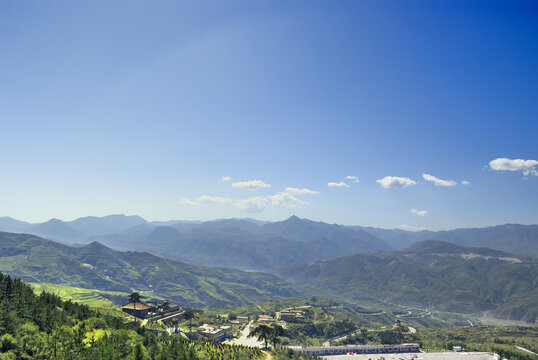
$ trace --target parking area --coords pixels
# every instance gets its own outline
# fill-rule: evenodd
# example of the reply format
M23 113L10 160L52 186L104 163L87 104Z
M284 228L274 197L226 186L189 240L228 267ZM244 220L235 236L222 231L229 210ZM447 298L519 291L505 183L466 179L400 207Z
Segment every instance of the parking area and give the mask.
M423 353L387 354L378 354L344 355L323 356L324 359L333 360L378 360L382 358L386 360L429 360L493 360L493 356L489 353L475 352L463 352L459 353L453 352L440 352L438 353ZM412 356L416 354L416 358Z

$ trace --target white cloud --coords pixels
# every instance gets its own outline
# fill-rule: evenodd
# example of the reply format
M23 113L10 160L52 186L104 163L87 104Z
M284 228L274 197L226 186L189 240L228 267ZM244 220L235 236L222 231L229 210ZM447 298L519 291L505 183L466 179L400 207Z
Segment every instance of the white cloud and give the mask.
M234 199L223 197L215 197L208 195L201 195L203 196L199 196L196 200L198 202L210 202L224 204L232 204L236 201Z
M296 195L309 194L319 194L319 192L305 188L299 189L301 188L288 187L284 190L288 193L294 194Z
M451 180L446 180L440 179L432 175L427 174L423 174L422 177L427 181L432 183L436 186L450 187L458 185L455 181Z
M189 205L194 206L201 205L198 202L190 200L186 198L182 198L180 201L181 204L184 205Z
M380 184L383 188L390 189L402 188L414 185L417 183L412 179L405 177L387 176L383 178L375 181Z
M467 185L465 186L470 185L472 184L468 181L465 180L461 181L462 186L463 185Z
M535 167L538 165L538 161L536 160L510 159L508 158L498 158L489 162L489 166L492 170L503 171L522 171L525 176L531 175L538 176L538 172Z
M421 226L414 226L406 224L403 224L399 226L396 228L409 231L421 231L426 230L426 228Z
M302 189L288 188L283 192L279 192L273 195L252 197L241 199L236 199L232 198L207 195L200 196L194 200L190 200L185 198L181 199L181 204L198 205L205 203L215 203L233 206L248 212L259 212L269 207L279 207L302 208L311 203L309 203L297 198L289 189L299 190L298 194L317 194L317 192L307 189Z
M309 203L301 200L295 197L294 195L287 192L279 192L267 197L271 202L274 207L282 206L286 207L295 208L301 208L309 204Z
M241 181L233 183L232 184L233 187L238 188L243 188L247 189L251 191L256 191L263 188L271 188L271 185L260 180L252 180L248 181Z
M259 212L266 208L268 205L268 199L265 197L249 197L251 198L235 200L233 204L233 206L237 207L251 213L255 212Z
M361 181L357 178L359 177L353 176L346 176L345 179L350 180L355 183L359 183Z
M220 180L227 182L225 181L229 181L233 178L230 176L225 176Z
M344 182L329 182L327 185L330 187L345 187L349 188L350 186Z
M416 209L412 208L414 209L410 209L410 213L415 215L423 217L427 215L429 213L425 210L420 210Z

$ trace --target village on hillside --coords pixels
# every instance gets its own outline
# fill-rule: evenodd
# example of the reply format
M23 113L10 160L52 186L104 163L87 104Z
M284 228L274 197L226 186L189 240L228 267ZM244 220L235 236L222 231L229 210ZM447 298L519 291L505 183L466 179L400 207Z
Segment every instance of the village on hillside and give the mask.
M201 320L199 315L204 311L188 308L182 308L171 300L157 301L141 301L139 294L135 293L131 297L129 302L121 307L121 310L143 324L156 324L165 328L169 334L178 334L192 340L199 339L216 342L222 342L239 337L248 337L249 333L243 330L259 325L274 326L278 325L286 329L289 323L295 323L303 321L305 317L305 309L310 308L310 305L284 308L274 314L276 316L266 315L261 315L253 317L223 313L213 317L205 317Z

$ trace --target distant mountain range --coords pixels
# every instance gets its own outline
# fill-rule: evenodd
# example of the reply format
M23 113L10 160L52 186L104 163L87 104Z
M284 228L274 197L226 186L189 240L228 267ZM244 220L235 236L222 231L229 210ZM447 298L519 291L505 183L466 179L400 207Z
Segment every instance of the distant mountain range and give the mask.
M538 260L520 257L501 251L484 248L463 247L450 243L430 240L417 243L405 251L376 254L357 254L326 261L291 266L272 271L277 275L297 285L318 288L355 299L371 299L424 307L453 312L472 313L484 311L494 311L494 316L526 321L533 324L538 317Z
M93 289L124 292L141 291L152 293L156 296L172 299L185 306L193 306L198 307L254 304L272 299L305 296L297 288L269 274L191 265L165 259L144 252L122 252L113 250L95 242L79 247L72 247L32 235L5 233L0 232L0 272L18 277L27 282L50 283Z
M330 298L349 304L360 304L376 302L409 305L435 310L470 313L494 312L492 316L534 322L538 316L538 260L514 255L493 249L464 247L441 241L425 241L416 243L406 250L353 255L322 261L316 261L273 269L271 274L188 264L160 257L144 252L120 251L111 249L97 242L76 246L70 246L31 235L0 232L0 272L18 277L27 282L62 284L90 289L127 292L141 291L153 296L173 299L185 306L205 307L236 306L259 303L271 299L317 297ZM167 238L174 228L160 226L151 231L155 239L160 235ZM293 234L298 237L309 236L306 228ZM318 224L321 234L330 229ZM289 222L278 229L290 226ZM277 231L272 228L266 231Z
M382 229L370 227L346 226L313 221L293 216L286 220L278 222L263 222L250 219L230 219L202 222L184 221L148 222L138 216L112 215L104 217L86 217L67 222L54 219L38 224L31 224L6 217L0 218L0 231L32 234L67 244L86 244L97 241L109 247L119 250L144 251L168 258L193 264L229 267L246 270L261 270L308 262L325 260L356 253L372 253L403 249L423 240L438 240L465 246L486 247L519 255L538 258L538 225L523 225L511 224L482 228L415 232L398 229Z

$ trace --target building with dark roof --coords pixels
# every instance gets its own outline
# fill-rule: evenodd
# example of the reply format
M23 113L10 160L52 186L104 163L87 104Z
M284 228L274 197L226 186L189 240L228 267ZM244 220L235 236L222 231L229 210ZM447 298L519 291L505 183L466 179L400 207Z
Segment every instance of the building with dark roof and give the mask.
M149 310L151 307L141 302L131 302L122 306L122 311L129 314L139 318L146 318L148 315Z

